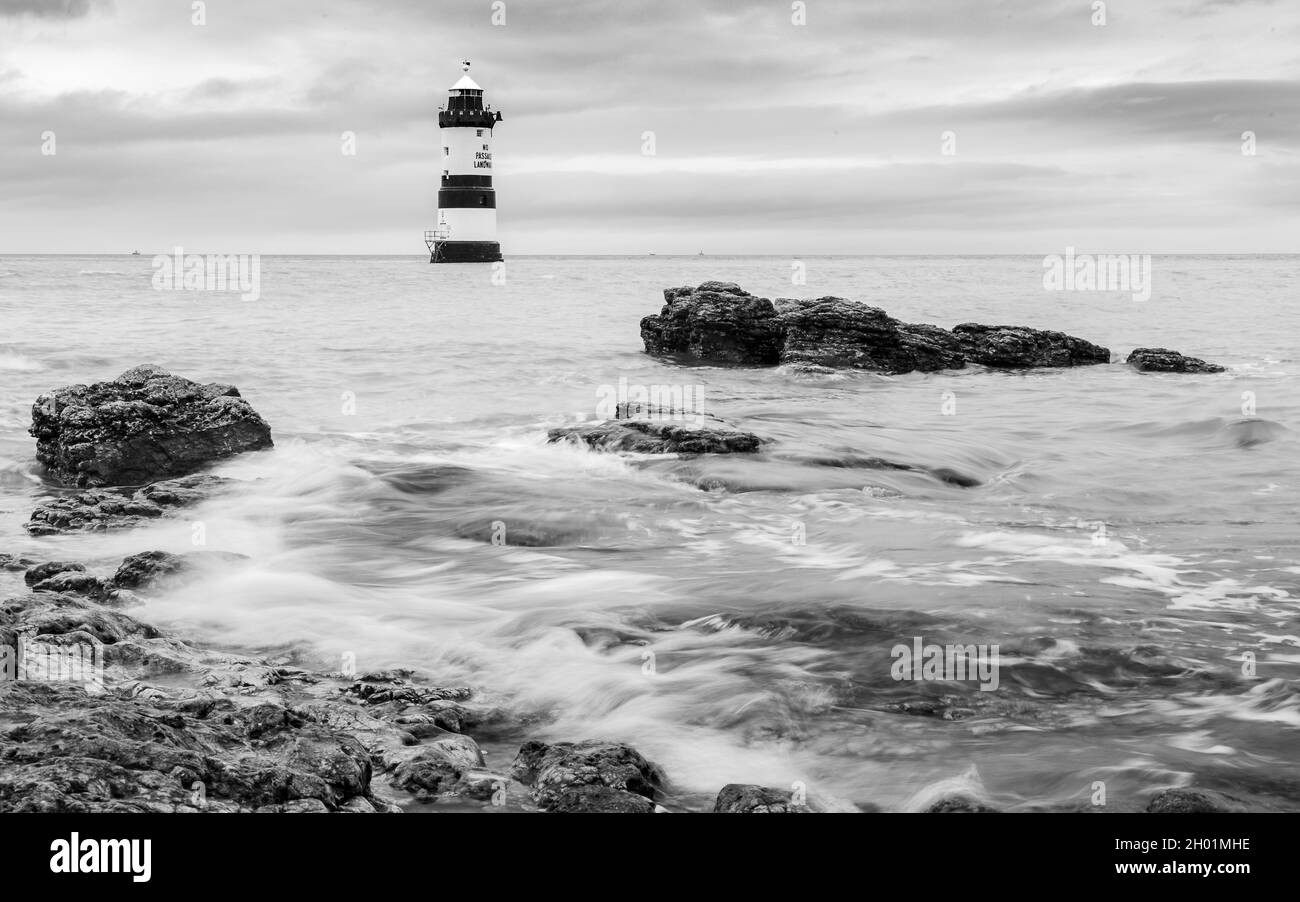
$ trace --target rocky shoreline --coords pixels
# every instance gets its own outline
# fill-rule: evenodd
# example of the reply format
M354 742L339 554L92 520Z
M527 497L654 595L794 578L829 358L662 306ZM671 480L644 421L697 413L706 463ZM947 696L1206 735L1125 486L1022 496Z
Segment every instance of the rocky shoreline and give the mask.
M0 644L7 654L0 696L0 811L399 812L413 803L455 798L516 811L648 813L682 809L667 773L632 747L613 738L523 742L511 761L489 761L472 733L493 729L497 712L470 687L427 685L408 671L328 672L300 668L289 661L210 650L166 633L128 613L150 594L200 574L204 568L240 566L243 555L207 550L181 555L144 548L124 559L111 574L93 572L80 562L0 555L0 570L22 575L25 591L0 602ZM36 509L26 527L33 536L125 528L178 511L233 484L201 470L232 455L273 447L270 427L233 386L195 383L145 365L103 384L70 386L41 396L32 409L37 459L67 494ZM895 372L965 366L967 360L993 366L1071 366L1110 361L1110 351L1059 332L967 325L952 330L898 323L877 310L834 298L776 304L713 281L692 289L669 289L664 313L641 323L647 349L733 363L841 365ZM575 441L601 450L646 453L747 453L760 449L763 439L712 419L688 427L633 418L551 431L550 441ZM712 812L791 813L823 809L803 791L732 783L719 788ZM1169 790L1153 799L1150 810L1234 810L1236 801L1204 790ZM936 799L927 811L993 811L987 800L957 793Z

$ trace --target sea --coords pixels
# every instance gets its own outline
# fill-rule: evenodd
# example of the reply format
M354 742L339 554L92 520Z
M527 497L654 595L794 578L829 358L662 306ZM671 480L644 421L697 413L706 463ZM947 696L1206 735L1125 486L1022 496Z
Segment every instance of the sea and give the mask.
M671 810L707 809L724 783L756 783L802 794L828 810L914 811L956 791L1003 810L1141 810L1158 789L1189 785L1223 791L1260 810L1300 810L1300 314L1300 256L1153 256L1151 292L1045 289L1043 256L631 257L508 257L503 265L438 265L417 256L261 256L257 297L156 282L153 256L7 256L0 256L0 552L81 562L107 576L123 556L148 549L234 551L250 558L147 597L131 614L207 647L265 655L326 671L405 669L440 686L471 686L486 725L476 734L492 767L505 769L522 739L627 741L665 769ZM272 426L275 448L225 461L213 471L244 482L180 515L123 531L32 538L23 527L33 508L62 491L43 480L28 430L34 398L59 386L105 380L146 362L198 381L233 383ZM680 364L645 354L638 321L661 308L665 287L729 280L764 298L839 296L878 306L905 322L1014 324L1061 330L1110 348L1110 365L1025 371L966 370L904 375ZM710 413L768 441L753 455L621 455L548 440L548 430L598 420L617 389L686 391ZM1138 374L1123 359L1137 346L1165 346L1227 366L1225 374ZM975 647L996 681L912 670L902 651ZM22 592L21 574L2 573L4 597Z

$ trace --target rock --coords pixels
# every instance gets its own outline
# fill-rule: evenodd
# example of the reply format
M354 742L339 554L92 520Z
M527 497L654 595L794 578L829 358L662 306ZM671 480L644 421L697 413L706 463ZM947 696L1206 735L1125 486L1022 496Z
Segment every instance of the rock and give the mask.
M810 811L807 805L796 803L789 791L749 784L727 784L719 793L713 809L714 813L806 813Z
M1126 362L1140 372L1212 373L1226 372L1223 366L1209 363L1201 359L1187 356L1173 350L1162 348L1138 348L1130 353Z
M28 558L7 554L0 554L0 570L11 571L24 571L35 565L36 562Z
M37 440L37 459L45 465L51 478L66 485L86 488L143 484L188 474L234 454L273 447L269 426L232 385L201 384L170 374L155 366L138 366L109 382L70 386L39 396L32 408L33 421L30 432Z
M650 454L678 453L687 454L712 453L750 453L758 450L763 441L751 433L740 431L718 421L697 425L691 422L636 420L617 420L602 423L552 429L548 433L549 443L565 441L583 444L602 451L625 451Z
M655 803L646 797L630 792L599 785L583 785L560 791L548 811L555 813L605 813L628 814L651 814L655 812Z
M997 809L991 807L972 796L964 794L957 794L940 799L926 808L926 813L996 813Z
M170 515L178 508L192 504L237 481L205 474L196 474L152 484L132 493L117 489L93 489L70 496L57 498L37 508L24 528L33 535L49 535L83 530L98 531L134 526L144 521Z
M631 747L622 743L599 740L587 740L577 743L566 742L551 744L538 741L527 741L520 749L511 768L511 777L530 788L534 801L545 810L557 810L564 792L587 786L600 786L644 797L652 802L663 792L665 779L661 771ZM607 796L592 797L586 802L570 796L563 804L570 806L585 804L618 804Z
M740 364L776 364L779 360L781 330L775 319L775 308L770 300L752 296L735 284L710 281L693 288L664 289L665 304L660 314L644 317L639 327L648 353L677 354L700 360Z
M956 326L952 331L958 337L969 360L986 366L1004 368L1067 367L1110 363L1110 353L1108 349L1060 332L1013 326L990 326L968 323Z
M849 367L887 373L901 373L965 367L965 361L951 335L938 327L917 327L916 332L908 332L905 325L888 316L883 310L840 298L824 297L814 300L777 300L778 321L784 337L780 359L784 363L840 368Z
M1227 813L1245 811L1247 806L1227 795L1207 790L1187 788L1174 788L1159 792L1151 800L1146 809L1146 813Z
M121 588L141 589L150 587L162 582L171 581L205 562L217 562L230 563L248 560L248 556L231 552L211 551L200 551L177 554L161 551L149 551L135 554L123 559L112 580L113 584Z
M413 793L422 798L433 797L454 791L461 783L466 774L485 764L481 751L473 740L466 736L452 734L418 749L412 757L398 765L394 771L392 781L393 785Z
M24 576L25 585L33 586L59 574L70 572L85 572L85 566L75 562L50 561L34 565L28 569Z
M747 365L787 364L801 370L818 371L822 368L853 368L891 374L964 368L968 362L1006 368L1075 366L1110 362L1109 350L1064 333L1013 326L960 325L950 331L936 325L901 323L878 308L837 297L769 300L753 296L731 283L705 282L696 288L684 287L664 290L665 305L659 314L645 317L640 326L646 353L679 356L703 361Z
M285 722L253 739L246 732L246 720L233 716L198 715L189 703L158 694L147 699L91 695L70 685L17 682L0 695L0 715L19 724L0 735L0 811L251 811L273 806L271 810L335 810L352 798L369 794L370 764L364 749L353 738L312 723Z
M429 687L413 685L401 678L392 678L376 674L365 674L343 690L345 694L355 697L367 705L381 705L395 702L404 705L422 705L434 702L467 700L473 691L466 687Z
M68 571L59 573L32 586L33 591L41 591L82 595L99 600L108 600L117 597L116 589L110 582L106 582L88 573L77 571Z

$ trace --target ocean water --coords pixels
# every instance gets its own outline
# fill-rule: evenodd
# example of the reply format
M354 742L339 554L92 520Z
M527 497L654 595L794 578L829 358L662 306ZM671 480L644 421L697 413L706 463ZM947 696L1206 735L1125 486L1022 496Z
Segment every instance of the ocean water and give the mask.
M805 257L807 284L792 285L790 259L761 257L509 258L501 285L487 266L428 266L421 257L262 257L259 300L228 292L153 290L151 257L0 256L0 551L113 567L123 555L147 549L190 551L200 522L209 548L243 552L252 560L152 598L134 614L213 647L289 655L304 665L337 671L348 654L361 670L406 666L443 685L470 685L498 717L479 737L493 766L506 767L521 738L628 740L668 770L675 807L704 807L728 781L800 788L829 807L917 810L945 789L965 788L1006 809L1088 809L1103 783L1109 809L1139 809L1157 788L1191 784L1229 791L1259 808L1300 809L1300 454L1300 310L1293 302L1300 257L1155 257L1152 298L1136 302L1129 292L1044 291L1042 257ZM272 425L277 447L218 467L248 484L175 518L124 532L32 538L21 528L34 506L57 491L41 481L27 429L33 398L62 384L103 380L144 362L199 380L233 382ZM731 280L764 297L840 295L874 304L907 321L1011 323L1064 330L1112 348L1112 365L1026 372L966 371L898 376L676 365L643 354L637 321L661 308L663 287ZM546 429L595 418L601 390L621 380L702 390L706 410L773 441L756 456L634 459L546 443ZM922 642L999 646L999 685L893 679L891 649ZM1121 362L1134 346L1167 346L1229 366L1224 375L1139 375ZM864 466L870 457L960 473L979 483L965 488L924 472Z

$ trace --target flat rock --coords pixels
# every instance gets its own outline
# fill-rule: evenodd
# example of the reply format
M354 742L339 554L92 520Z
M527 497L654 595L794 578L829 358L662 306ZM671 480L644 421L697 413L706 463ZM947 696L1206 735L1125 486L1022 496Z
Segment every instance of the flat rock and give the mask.
M1140 372L1210 373L1221 373L1226 370L1223 366L1206 362L1200 358L1190 357L1169 349L1161 348L1138 348L1130 353L1126 362Z
M1006 368L1067 367L1110 363L1109 349L1058 331L1042 330L1016 326L995 326L967 323L956 326L952 331L959 338L968 360L991 367Z
M566 441L584 444L597 450L657 454L674 453L689 454L712 453L716 454L749 453L759 450L762 440L754 434L741 431L711 418L702 418L702 423L667 418L618 420L552 429L548 432L548 442L553 443Z
M204 385L169 373L154 365L134 367L110 382L69 386L41 395L33 405L31 433L37 440L37 457L53 480L74 487L136 486L194 472L234 454L273 447L270 428L234 386L215 383Z

